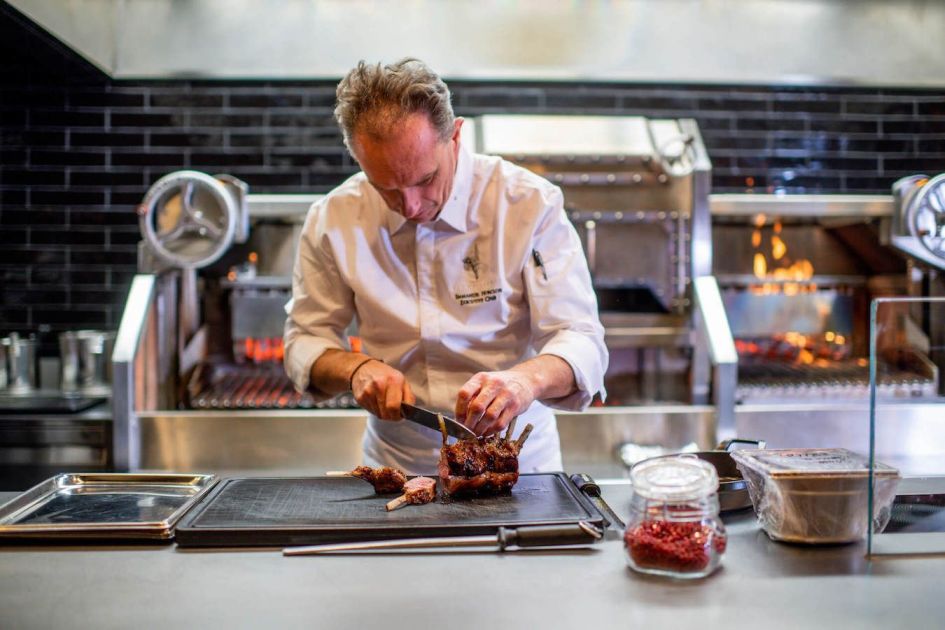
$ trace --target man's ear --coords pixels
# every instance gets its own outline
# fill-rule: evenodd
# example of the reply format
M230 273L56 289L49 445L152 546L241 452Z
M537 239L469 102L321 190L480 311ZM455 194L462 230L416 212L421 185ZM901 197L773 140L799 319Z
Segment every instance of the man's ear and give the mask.
M466 119L461 117L457 117L454 121L454 128L453 133L451 139L458 142L460 138L461 128Z

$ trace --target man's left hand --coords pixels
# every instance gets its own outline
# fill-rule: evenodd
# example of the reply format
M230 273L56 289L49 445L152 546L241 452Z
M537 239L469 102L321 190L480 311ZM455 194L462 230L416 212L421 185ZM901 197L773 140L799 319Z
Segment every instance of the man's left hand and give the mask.
M508 370L495 372L481 372L474 375L459 391L455 412L456 420L464 424L479 435L491 435L504 429L512 419L527 410L535 399L534 386L531 376L520 371Z

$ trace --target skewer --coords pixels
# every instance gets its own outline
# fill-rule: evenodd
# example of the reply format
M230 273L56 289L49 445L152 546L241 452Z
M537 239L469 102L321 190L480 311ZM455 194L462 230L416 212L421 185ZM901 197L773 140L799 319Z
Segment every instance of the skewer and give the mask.
M446 446L448 437L447 431L444 418L441 413L440 415L438 412L437 416L440 429L442 436L442 442L443 446Z
M507 429L504 438L507 442L511 438L517 421L517 416L510 421L511 422L507 425Z
M323 474L327 477L354 477L355 475L350 471L328 471Z
M533 429L533 425L529 422L517 440L516 443L520 450Z

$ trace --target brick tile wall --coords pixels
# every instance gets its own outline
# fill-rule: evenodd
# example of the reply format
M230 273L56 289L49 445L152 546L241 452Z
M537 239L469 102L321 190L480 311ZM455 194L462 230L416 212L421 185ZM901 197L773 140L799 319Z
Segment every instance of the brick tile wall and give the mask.
M134 207L152 182L171 171L183 168L230 173L248 182L255 193L325 192L356 170L331 116L334 98L334 82L279 82L111 81L6 8L0 11L0 218L0 331L51 331L88 327L116 328L135 263L138 230ZM714 165L713 184L715 192L757 191L887 193L893 180L912 173L945 171L945 90L754 86L661 85L493 81L451 81L457 113L469 116L487 113L556 113L692 117L698 120Z

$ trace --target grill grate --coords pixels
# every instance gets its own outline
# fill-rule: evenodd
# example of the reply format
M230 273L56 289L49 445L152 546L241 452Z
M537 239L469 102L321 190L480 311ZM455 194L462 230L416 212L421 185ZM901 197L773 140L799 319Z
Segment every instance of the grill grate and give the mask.
M268 363L263 365L202 364L194 371L187 388L186 406L193 409L210 410L285 409L345 409L358 407L352 395L345 393L325 401L316 401L310 393L298 393L280 365Z
M739 360L737 398L742 401L749 399L791 397L801 395L807 397L826 396L859 397L869 397L869 365L864 359L853 359L806 364L768 359L743 357ZM936 396L936 378L905 370L890 369L879 376L878 393L883 396L896 397Z

